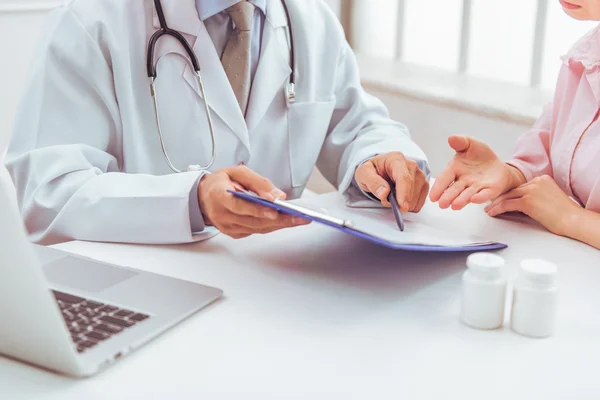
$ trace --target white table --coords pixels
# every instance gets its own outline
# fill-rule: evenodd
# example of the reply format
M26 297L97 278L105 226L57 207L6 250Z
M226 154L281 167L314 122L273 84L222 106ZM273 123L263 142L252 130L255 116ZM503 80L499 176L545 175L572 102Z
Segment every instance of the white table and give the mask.
M238 399L599 399L598 361L600 357L600 252L582 244L552 235L524 219L492 220L476 206L459 213L442 211L428 204L424 214L446 228L469 234L493 233L494 238L511 246L502 252L514 273L518 262L525 257L543 257L559 264L561 288L560 317L557 335L539 341L518 336L508 329L490 332L471 330L458 322L460 278L465 265L466 254L412 254L390 251L327 228L315 225L235 242L223 236L195 245L159 247L100 244L73 242L58 247L106 261L224 288L226 297L93 379L76 381L0 358L0 399Z

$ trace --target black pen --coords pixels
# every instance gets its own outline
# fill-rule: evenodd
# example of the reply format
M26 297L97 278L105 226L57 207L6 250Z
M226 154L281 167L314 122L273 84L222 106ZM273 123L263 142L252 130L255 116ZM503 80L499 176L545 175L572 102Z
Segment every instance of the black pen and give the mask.
M394 183L390 180L388 180L390 187L390 193L388 197L388 201L390 202L396 221L398 227L400 231L404 232L404 220L397 200L396 193L396 188Z

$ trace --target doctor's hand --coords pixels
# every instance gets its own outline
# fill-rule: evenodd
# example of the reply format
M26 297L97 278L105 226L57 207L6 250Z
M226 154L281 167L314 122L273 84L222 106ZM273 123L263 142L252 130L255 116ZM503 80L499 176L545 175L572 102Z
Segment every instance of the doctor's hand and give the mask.
M398 203L402 212L419 212L424 205L429 191L429 184L425 175L420 169L415 161L407 159L401 152L394 152L388 154L377 156L364 163L356 169L355 180L363 191L371 193L375 196L387 207L389 207L388 197L390 192L390 187L387 181L388 178L395 183Z
M279 213L274 210L251 203L233 196L226 191L245 189L249 190L268 200L273 200L277 197L282 199L286 197L285 193L278 189L267 179L257 174L245 166L238 166L220 170L212 174L205 175L200 182L198 192L200 207L206 224L213 226L223 233L235 239L245 238L253 234L264 234L286 228L309 224L306 220Z
M493 150L486 144L471 138L459 136L451 136L448 140L449 145L455 150L456 154L447 167L436 180L431 191L430 197L433 202L439 202L440 207L444 209L450 207L455 210L460 210L470 203L481 204L488 202L526 182L525 178L519 170L500 160Z

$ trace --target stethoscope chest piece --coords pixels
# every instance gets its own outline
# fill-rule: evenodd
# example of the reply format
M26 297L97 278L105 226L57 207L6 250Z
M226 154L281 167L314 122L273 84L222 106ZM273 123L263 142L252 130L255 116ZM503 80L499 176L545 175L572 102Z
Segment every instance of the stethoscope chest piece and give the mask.
M204 168L199 165L189 165L187 168L186 172L197 172L206 170L206 168Z

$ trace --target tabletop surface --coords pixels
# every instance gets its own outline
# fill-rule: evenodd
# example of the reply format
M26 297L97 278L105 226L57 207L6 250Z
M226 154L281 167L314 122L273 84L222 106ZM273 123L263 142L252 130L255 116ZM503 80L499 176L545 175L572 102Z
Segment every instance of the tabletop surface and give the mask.
M498 252L507 260L510 276L514 276L519 262L525 258L543 258L559 265L560 285L559 318L556 335L547 339L529 339L513 333L508 326L496 331L477 331L460 324L458 315L461 279L467 254L423 254L392 251L317 224L236 241L222 235L198 244L175 246L143 246L74 242L59 245L61 249L109 262L219 287L225 291L225 297L94 378L76 381L0 357L0 399L202 399L529 399L599 399L600 395L597 362L600 357L600 252L586 245L553 235L524 217L488 218L479 206L471 206L460 212L444 211L428 203L423 214L437 226L463 234L484 235L508 244L510 248Z

